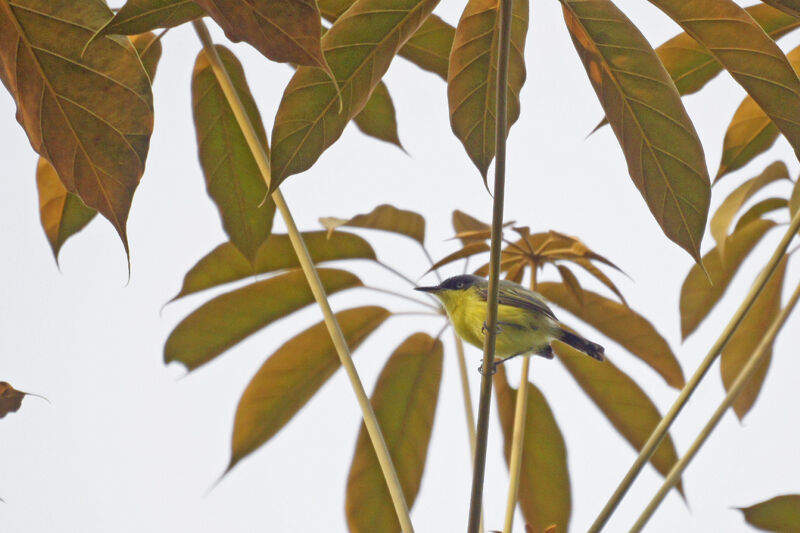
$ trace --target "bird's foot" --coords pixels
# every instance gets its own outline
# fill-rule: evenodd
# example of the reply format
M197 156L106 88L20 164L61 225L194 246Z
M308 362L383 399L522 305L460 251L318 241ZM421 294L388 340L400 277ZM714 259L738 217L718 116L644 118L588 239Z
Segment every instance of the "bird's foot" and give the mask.
M483 364L480 365L477 370L481 375L486 376L490 376L494 375L497 371L497 369L498 363L496 362L494 363L493 363L491 368L488 372L484 372L483 365Z
M481 329L481 333L485 335L489 330L488 325L486 321L484 321ZM502 328L498 322L495 329L495 333L498 334L502 333Z

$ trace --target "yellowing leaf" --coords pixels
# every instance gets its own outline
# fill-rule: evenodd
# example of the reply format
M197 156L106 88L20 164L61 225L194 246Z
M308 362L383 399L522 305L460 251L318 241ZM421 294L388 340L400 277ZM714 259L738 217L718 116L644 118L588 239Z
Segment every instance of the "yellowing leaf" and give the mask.
M192 101L200 162L203 169L208 192L219 210L224 228L231 242L253 263L258 249L270 234L276 206L270 197L265 200L267 187L238 122L212 69L205 51L201 51L196 60L192 80ZM225 47L217 45L216 48L263 147L268 151L266 135L256 104L252 97L241 65L233 53Z
M87 225L96 216L96 211L84 205L82 201L75 195L68 192L61 182L51 164L45 159L40 157L38 162L36 176L39 199L39 207L41 223L51 247L57 263L60 249L66 240Z
M434 263L428 271L429 272L456 261L465 258L481 253L487 252L491 249L485 242L481 241L477 242L474 242L467 244L461 249L454 252Z
M205 11L192 0L129 0L118 10L99 35L114 34L130 35L147 32L159 28L170 28L204 16Z
M413 35L435 6L438 0L356 0L343 17L338 19L322 38L322 48L338 87L321 70L300 66L288 84L277 112L272 134L272 189L276 188L287 177L310 168L323 152L339 138L348 122L360 112L401 46Z
M795 183L791 196L789 200L789 204L790 216L794 217L798 210L800 210L800 178Z
M382 204L369 213L357 215L348 220L334 217L326 217L320 218L320 222L328 231L328 235L332 235L335 229L342 226L366 228L398 233L409 237L424 245L425 219L419 214L412 211L398 209L388 204Z
M162 46L160 41L155 34L149 32L135 35L129 37L135 48L149 77L152 85L162 52Z
M538 284L537 289L547 300L564 309L598 330L608 337L617 342L660 374L670 386L680 389L685 383L682 370L674 354L665 340L648 320L625 305L603 297L591 291L583 290L583 304L576 300L568 287L561 283L543 282Z
M253 266L232 243L221 244L201 259L188 271L184 278L181 290L171 301L213 287L239 280L253 275L301 267L289 238L287 234L271 234L259 249ZM327 261L350 259L376 259L374 251L367 241L356 235L345 232L335 232L329 239L324 231L302 233L307 248L315 265Z
M3 0L0 6L0 77L16 101L18 122L24 127L34 149L52 164L65 187L110 220L121 238L127 252L126 222L133 194L143 172L153 125L153 108L150 81L133 46L126 37L104 37L94 40L82 55L83 48L92 36L112 15L105 3L91 0L76 0L69 2L46 2L38 0L18 0L13 5Z
M768 4L792 16L796 17L800 17L800 4L798 4L797 0L761 0L766 4Z
M365 134L396 145L402 149L403 148L398 136L395 109L391 97L385 84L381 82L376 87L362 110L353 120L360 130Z
M518 501L523 515L531 531L543 531L551 525L567 532L571 513L571 494L565 442L551 409L541 391L531 383L526 383L528 390ZM507 465L510 458L517 390L509 386L504 366L500 365L495 378L498 412L504 439L504 453Z
M701 144L671 79L646 39L622 12L608 0L593 0L587 1L563 0L562 4L567 27L588 75L621 146L627 162L629 174L667 237L686 250L696 261L700 259L700 244L704 232L710 198L710 185Z
M563 265L557 265L557 268L562 279L563 284L566 286L576 299L579 304L583 305L584 301L583 294L583 290L577 278L569 268Z
M426 460L442 374L443 352L442 342L423 333L416 333L405 340L390 357L378 378L371 401L408 505L412 507L418 493ZM399 530L399 525L383 474L365 428L362 422L348 479L345 508L349 531L353 533L368 533Z
M800 530L800 495L782 495L749 507L738 509L743 512L745 520L752 526L762 530L780 533L795 533Z
M253 377L239 400L233 430L231 459L227 470L232 469L238 462L268 441L305 405L341 365L325 323L319 322L286 342L266 360ZM351 353L391 315L382 307L368 306L350 309L337 313L336 317Z
M319 10L314 0L195 0L219 25L233 42L246 41L271 60L315 67L331 74L322 51L320 40L322 29Z
M314 302L314 298L303 273L297 269L287 273L270 278L221 295L204 304L181 321L170 334L164 348L164 362L179 361L191 371L206 363L255 332L284 317ZM350 288L361 285L360 279L346 271L331 269L319 269L319 276L328 295Z
M447 79L448 87L447 92L451 126L454 133L464 146L468 155L486 182L488 168L494 156L496 128L496 106L499 18L499 0L469 0L457 25L450 55ZM520 114L519 93L525 81L524 47L528 24L528 0L513 1L511 29L511 47L508 70L507 132Z
M459 210L455 210L452 215L452 223L456 233L461 233L467 231L483 231L490 230L491 226ZM467 244L467 242L462 240L463 244Z
M768 198L756 203L744 213L742 215L737 222L733 232L737 232L751 222L760 218L765 214L788 207L788 201L784 198L775 197L771 198Z
M659 411L647 395L632 379L609 361L598 362L566 345L556 341L553 346L556 354L576 381L617 430L636 450L640 450L661 418ZM667 435L656 450L650 462L665 477L677 461L677 454L671 437ZM682 482L675 486L683 496Z
M684 340L695 330L717 303L724 293L733 277L747 256L768 230L776 226L774 221L761 219L755 221L728 237L724 262L720 256L719 251L716 247L704 255L703 261L708 277L697 265L693 265L682 284L680 298L681 333Z
M728 391L741 370L755 351L765 333L781 310L781 295L788 256L785 256L754 303L752 307L721 352L721 373L724 386ZM770 345L762 362L741 391L733 403L733 408L740 421L754 405L762 386L772 357L772 345Z
M729 194L718 208L710 221L710 231L716 242L720 254L724 258L724 247L729 228L734 218L743 205L755 194L768 185L778 180L784 179L789 180L789 174L786 165L781 161L776 161L765 168L763 172L757 176L746 181Z

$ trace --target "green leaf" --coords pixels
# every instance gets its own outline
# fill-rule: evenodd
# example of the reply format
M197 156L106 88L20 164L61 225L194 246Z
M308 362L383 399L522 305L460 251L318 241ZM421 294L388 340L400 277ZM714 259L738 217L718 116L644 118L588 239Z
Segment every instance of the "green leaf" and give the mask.
M441 380L443 360L442 342L423 333L415 333L404 341L390 357L378 378L371 401L408 505L412 507L418 493L425 465ZM370 533L400 529L383 474L365 428L362 422L348 479L345 508L349 531L353 533Z
M208 362L257 331L282 318L314 302L314 298L303 273L297 269L287 273L270 278L221 295L204 304L181 321L171 333L166 342L164 350L164 362L179 361L191 371ZM319 269L319 275L327 295L361 285L361 281L354 275L346 271L331 269Z
M684 386L685 380L680 364L666 341L648 320L625 305L609 299L591 291L583 289L583 304L579 302L565 284L549 282L538 283L537 289L547 300L564 309L598 330L650 366L672 387L679 389Z
M698 262L700 258L700 245L704 232L710 198L710 185L701 144L671 79L646 39L624 14L608 0L579 1L575 0L562 0L565 21L592 84L623 150L631 177L667 237L686 250Z
M782 495L748 507L738 509L743 512L745 520L752 526L762 530L780 533L791 533L800 531L800 495Z
M450 56L447 83L447 92L451 126L454 133L464 146L469 157L478 169L486 184L488 167L494 157L496 121L495 115L496 105L499 17L499 0L468 0L457 26ZM508 75L507 132L516 121L520 112L519 93L526 79L524 49L528 23L528 0L518 0L513 3L511 30L511 50L509 58Z
M681 333L684 340L694 332L723 295L732 279L744 260L769 229L775 227L775 221L759 219L734 233L727 238L725 260L721 259L718 248L714 248L704 255L703 262L708 275L696 265L691 268L682 285L680 297Z
M340 367L340 362L324 322L319 322L289 340L267 359L253 377L239 400L233 430L231 459L227 471L231 470L239 461L263 445L290 421ZM380 307L368 306L337 312L336 317L349 347L352 352L391 315L388 311Z
M150 81L133 46L127 38L106 36L93 41L82 55L84 46L92 36L113 15L105 3L91 0L75 0L71 2L43 2L35 0L19 0L12 5L5 1L0 3L0 77L16 101L18 121L25 129L34 150L51 163L68 191L78 195L86 205L97 210L112 223L128 252L126 223L133 195L143 172L153 126L153 107Z
M100 35L115 34L130 35L147 32L160 28L171 28L204 16L205 11L192 0L128 0L119 10L100 33Z
M39 209L41 223L57 263L60 249L67 239L81 230L97 215L95 210L85 206L79 197L67 191L61 182L51 164L45 159L40 157L37 164L36 178L39 197Z
M438 0L358 0L347 10L347 16L338 19L322 38L322 48L338 87L321 70L300 66L288 84L277 112L272 135L272 189L277 188L286 177L309 169L323 152L339 138L348 122L360 112L401 46L413 35L435 6Z
M314 0L195 0L217 23L230 40L235 42L246 41L268 58L277 62L286 62L318 68L332 76L330 69L323 54L320 41L322 30L319 8Z
M745 203L763 188L776 181L784 179L789 180L788 167L781 161L776 161L765 168L762 173L746 181L729 194L718 208L710 221L710 231L716 242L720 255L724 258L724 247L728 234L728 230L736 215Z
M792 219L800 208L800 178L795 183L791 196L789 200L789 205L790 215Z
M788 255L782 260L754 304L721 352L721 376L725 387L728 391L740 372L759 345L765 333L781 310L781 296ZM763 385L772 355L772 344L770 344L764 359L734 401L733 408L740 421L753 406Z
M382 81L375 88L361 112L356 115L353 120L360 130L365 134L395 145L403 149L398 135L395 108L387 88Z
M203 169L208 192L219 210L224 228L230 240L250 261L254 263L257 250L270 234L276 206L271 198L266 198L267 188L261 173L234 114L214 73L205 51L201 51L196 60L192 80L192 101L200 162ZM216 49L264 149L268 151L266 135L256 104L252 97L241 65L233 53L223 46L217 45Z
M626 374L608 360L599 362L568 346L556 341L553 347L560 360L580 386L609 420L614 427L636 450L641 450L652 431L660 421L662 417L655 405L640 387ZM651 458L651 464L665 477L677 461L677 454L671 437L667 434ZM675 485L683 497L682 481Z
M185 275L181 291L170 301L210 288L246 278L253 275L301 267L287 234L271 234L258 250L254 266L246 259L232 243L223 243L199 260ZM374 251L368 242L359 236L345 232L336 232L328 238L324 231L302 233L307 248L315 264L336 260L355 259L376 259Z
M528 393L518 499L525 521L532 531L543 531L554 524L558 531L568 531L571 512L571 493L565 441L550 407L541 391L531 383L527 383ZM500 365L494 379L497 397L497 407L504 439L504 455L508 465L510 458L517 390L509 386L504 366Z
M749 14L732 0L650 0L663 11L709 51L764 111L785 136L796 152L800 153L800 80L786 57L777 45L752 18Z
M751 222L760 218L764 215L773 211L789 207L788 201L784 198L775 197L771 198L768 198L758 202L749 208L738 220L734 229L734 233L747 225Z
M320 218L320 222L328 231L328 236L332 235L335 229L343 226L373 229L397 233L412 238L424 246L425 222L424 217L416 212L399 209L387 204L382 204L369 213L357 215L349 219L344 219L333 217L326 217Z

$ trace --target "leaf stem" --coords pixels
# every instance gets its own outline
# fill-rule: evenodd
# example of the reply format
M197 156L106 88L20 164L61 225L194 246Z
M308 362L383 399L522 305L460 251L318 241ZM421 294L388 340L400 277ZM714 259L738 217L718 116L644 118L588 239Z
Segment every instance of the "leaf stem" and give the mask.
M324 320L341 362L348 376L360 407L367 431L373 445L390 493L403 533L414 533L404 495L389 452L370 402L355 367L344 336L327 299L324 289L301 234L298 229L280 190L276 189L272 197L285 222L290 239L313 294L324 315ZM206 27L201 18L192 22L217 79L235 116L254 158L269 189L271 177L270 165L265 148L261 143L250 121L216 50Z
M677 416L733 334L738 327L769 279L776 269L791 241L800 227L800 210L793 218L785 234L771 257L754 282L748 294L695 372L682 390L672 406L653 431L634 462L588 531L590 533L598 533L603 528L633 482L652 456Z
M718 423L763 361L769 350L775 338L784 325L800 297L800 285L798 285L787 304L772 323L755 350L737 376L725 397L690 447L670 471L660 488L632 527L631 533L637 533L641 531L669 491L679 480L683 472L716 427Z
M515 511L516 510L524 441L527 410L528 381L530 357L526 355L523 359L519 386L517 390L513 428L512 443L509 465L509 471L510 475L503 533L512 533L512 529Z
M436 314L442 315L440 307L429 303L398 292L392 290L374 286L368 285L364 285L363 288L374 291L400 298L416 303L438 312Z
M480 526L482 511L482 499L485 468L492 386L492 373L494 368L498 303L498 293L502 239L505 184L507 125L507 93L512 7L513 0L500 0L499 13L500 20L498 42L497 84L496 88L495 173L490 256L489 282L487 298L487 331L484 342L484 352L476 434L476 446L473 464L473 474L468 525L468 533L477 533Z
M416 286L416 282L408 277L404 274L393 267L381 261L376 259L376 263L388 271L407 282L412 286Z

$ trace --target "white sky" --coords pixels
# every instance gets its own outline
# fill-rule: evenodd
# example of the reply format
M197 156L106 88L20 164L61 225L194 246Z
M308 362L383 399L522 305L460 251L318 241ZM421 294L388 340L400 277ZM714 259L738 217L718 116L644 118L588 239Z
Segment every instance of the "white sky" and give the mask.
M344 531L344 489L360 418L345 376L339 371L289 425L208 493L227 463L233 416L240 393L268 354L321 315L312 307L259 333L186 378L181 366L164 367L161 350L168 334L181 319L210 297L204 294L158 309L178 291L184 272L225 238L198 167L189 93L191 69L200 46L189 25L169 32L155 84L156 123L146 172L135 196L128 225L133 269L128 284L124 251L109 222L98 218L63 247L59 273L40 225L34 174L37 157L15 120L12 97L0 91L0 131L4 192L0 197L0 298L0 379L52 400L25 399L21 409L0 422L0 531L13 533L183 531L201 532L300 531ZM522 113L510 136L506 216L539 231L553 229L575 235L620 266L634 279L613 275L632 307L650 319L673 346L688 379L779 238L777 229L755 250L760 259L745 265L726 298L692 338L680 345L678 291L692 259L663 235L630 180L619 148L609 128L583 140L603 114L564 27L558 2L534 2L526 49L529 78L522 92ZM411 158L393 146L366 138L353 125L310 171L290 178L282 189L301 229L318 229L318 216L352 216L386 202L423 213L427 220L427 242L435 259L454 250L450 214L457 208L489 221L492 200L449 126L444 82L398 58L385 78L397 108L401 138ZM648 531L748 531L736 508L800 489L800 431L785 405L798 401L797 316L780 336L762 395L742 425L729 413L683 478L690 507L671 494L651 521ZM636 455L556 361L534 360L531 379L544 390L567 441L573 496L571 531L585 531ZM426 471L412 517L418 532L458 531L465 527L471 474L465 425L452 338L447 334L444 373ZM725 128L744 92L724 73L699 94L683 99L704 143L710 174L716 173ZM419 329L436 334L440 321L405 317L393 319L357 351L356 363L369 392L388 354L409 334ZM244 65L268 132L291 69L265 60L247 45L232 45ZM501 528L507 482L498 423L493 406L485 493L487 527ZM671 432L681 454L723 396L717 364ZM586 327L586 335L605 344L610 357L642 385L664 413L677 394L644 364ZM381 258L417 279L428 267L412 240L366 233ZM656 46L679 31L676 26L648 3L620 0L619 5ZM662 480L648 467L610 523L608 532L629 527ZM771 152L722 182L712 198L712 208L736 185L781 156L796 176L798 165L782 138ZM333 298L337 310L359 303L379 303L407 311L411 305L360 290ZM375 267L356 262L353 267L366 281L411 291ZM467 357L477 403L479 351L469 347ZM436 12L455 25L462 3L447 1ZM786 51L800 42L796 34L780 42ZM790 265L787 290L798 280L797 267ZM518 374L519 362L511 362L510 376ZM787 183L773 188L787 195Z

